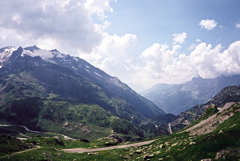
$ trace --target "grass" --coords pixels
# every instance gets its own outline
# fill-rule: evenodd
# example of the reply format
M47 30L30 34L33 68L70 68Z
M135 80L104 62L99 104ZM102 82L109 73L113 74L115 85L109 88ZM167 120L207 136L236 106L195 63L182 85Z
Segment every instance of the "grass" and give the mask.
M221 134L213 133L201 136L194 136L190 137L187 133L176 133L171 135L159 137L157 141L154 142L150 145L138 147L134 147L119 149L88 153L76 154L78 153L65 153L59 149L66 148L72 148L76 147L87 148L91 148L98 142L92 143L87 143L79 141L64 141L64 147L62 146L51 144L54 142L53 138L43 139L41 144L40 144L42 148L33 150L15 155L9 158L0 158L3 160L19 160L51 160L57 161L64 160L128 160L137 160L142 161L145 157L149 155L153 155L153 158L150 160L157 160L162 157L165 160L189 160L198 161L205 158L214 158L217 152L224 149L231 148L240 148L240 138L237 136L240 132L239 128L234 130L230 130ZM229 156L231 160L231 157L240 159L240 158L236 156ZM165 145L162 148L161 145Z
M0 159L4 161L7 160L19 160L17 161L26 160L54 160L52 161L73 160L102 160L106 161L119 160L119 161L126 160L132 160L141 161L148 158L148 156L152 160L158 160L162 158L164 160L176 161L181 160L187 160L198 161L203 159L210 158L214 159L216 155L220 150L233 149L240 149L240 139L239 135L240 131L240 110L239 112L240 105L236 104L227 110L235 112L233 116L221 124L211 133L203 135L199 135L189 136L189 133L185 132L180 133L176 133L169 135L157 137L157 140L151 144L139 147L134 147L88 153L84 153L80 154L76 153L65 153L59 149L72 148L90 148L101 147L105 146L107 139L102 139L93 141L89 143L78 140L73 141L58 139L60 138L51 138L37 137L29 139L25 142L30 143L40 143L41 148L32 150L22 153L17 154L9 157L1 158ZM232 155L227 153L226 160L239 160L240 158L239 154L237 153ZM215 111L211 109L205 113L209 116L215 113Z
M225 132L229 131L230 130L235 130L240 129L240 111L237 112L231 117L229 119L218 126L215 131L218 132L222 131Z
M192 127L197 124L211 116L217 113L219 111L215 108L210 108L212 107L208 108L207 108L204 113L201 117L190 124L177 132L183 131L191 127Z

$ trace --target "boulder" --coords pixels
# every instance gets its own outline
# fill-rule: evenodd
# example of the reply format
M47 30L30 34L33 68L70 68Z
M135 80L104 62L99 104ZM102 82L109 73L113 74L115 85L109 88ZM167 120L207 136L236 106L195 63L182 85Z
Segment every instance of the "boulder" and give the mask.
M137 150L133 153L136 154L141 154L142 152L142 150Z
M68 121L66 121L63 126L66 127L68 127L70 125Z
M155 156L153 154L149 154L143 157L145 158L142 159L147 160L151 159Z

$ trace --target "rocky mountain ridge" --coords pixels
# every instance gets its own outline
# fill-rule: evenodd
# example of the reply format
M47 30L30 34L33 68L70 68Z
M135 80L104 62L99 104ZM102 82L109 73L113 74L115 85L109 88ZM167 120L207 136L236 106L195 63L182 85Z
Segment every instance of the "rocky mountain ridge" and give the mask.
M155 105L155 104L141 96L132 90L125 84L115 77L110 76L104 72L81 59L64 54L56 50L46 51L48 50L42 50L35 46L31 47L15 49L11 47L1 49L0 58L1 65L0 72L0 111L1 121L7 121L14 124L18 123L34 129L49 130L54 130L57 132L66 134L70 132L75 137L80 133L79 137L94 137L110 135L112 130L117 133L137 137L150 137L161 134L167 134L166 125L160 126L155 126L159 124L153 120L153 116L165 113Z
M4 140L0 144L7 149L0 149L0 156L1 160L25 160L29 158L33 158L36 160L73 160L77 158L81 160L204 160L208 161L219 160L239 160L240 158L239 152L240 142L239 136L240 128L240 103L236 103L240 101L240 86L230 86L225 88L206 104L196 106L178 116L181 116L180 123L187 123L187 126L183 129L178 132L176 126L172 123L173 133L169 135L161 136L155 138L147 142L149 144L137 143L131 145L145 145L143 146L133 146L129 145L115 146L123 140L115 132L110 136L95 140L90 142L84 139L74 140L67 140L58 136L45 138L45 133L41 133L34 137L28 137L26 141L20 141L7 135L0 136L0 140ZM73 124L70 113L75 111L67 111L63 104L58 104L59 107L50 108L48 117L57 113L53 111L64 110L68 115L69 122L65 122L63 128L74 128L70 125ZM70 110L83 110L79 113L84 113L84 115L88 115L85 110L90 108L93 115L89 115L91 118L96 117L95 113L99 107L81 107L77 104L74 109L72 105ZM7 154L10 152L20 151L21 149L17 146L13 149L14 144L31 145L26 147L28 150L15 153ZM126 124L119 122L112 114L111 118L118 124L121 123L119 131L121 131ZM98 117L97 122L101 124L102 130L104 129L105 120ZM137 132L132 129L137 128L128 123L128 126L132 126L128 130L132 132ZM174 120L174 116L168 116L168 121ZM83 124L78 124L76 125L85 128L87 127ZM105 115L104 111L101 112L99 116ZM53 102L55 100L51 100L47 103ZM70 152L81 152L79 153L68 153ZM13 142L12 146L8 143ZM78 115L78 118L84 116ZM129 143L120 143L124 145ZM106 114L111 116L111 113ZM28 133L24 135L31 135ZM57 104L51 104L56 106ZM87 135L91 135L91 132Z
M239 102L240 100L240 86L238 85L236 86L228 86L223 89L215 96L208 102L205 104L195 106L191 108L190 109L180 113L175 120L171 122L171 124L173 127L174 131L181 129L190 124L194 121L198 119L204 118L207 115L216 113L220 110L216 108L218 107L222 107L226 104L230 102Z
M165 84L161 84L157 85L143 93L143 96L147 98L152 101L165 111L168 113L172 113L176 115L177 115L184 111L189 109L194 106L206 103L222 90L223 88L227 86L240 85L240 75L235 75L231 76L220 76L212 79L194 78L192 80L185 83L172 85Z

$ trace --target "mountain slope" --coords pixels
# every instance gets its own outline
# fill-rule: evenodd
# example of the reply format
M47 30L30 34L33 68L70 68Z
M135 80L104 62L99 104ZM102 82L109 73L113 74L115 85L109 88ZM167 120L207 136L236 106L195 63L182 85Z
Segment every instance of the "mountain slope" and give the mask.
M175 161L180 160L199 160L206 159L210 160L217 159L236 160L240 158L239 152L240 140L238 136L240 129L240 104L236 103L227 103L222 110L221 109L217 115L211 115L205 120L199 122L200 129L192 128L193 127L188 128L183 132L174 133L174 134L162 137L155 139L151 145L147 145L143 147L132 147L128 149L118 150L113 151L110 155L119 159L114 160L121 160L125 159L132 160L171 160ZM103 160L108 158L103 155L96 154L98 158ZM90 157L86 157L82 154L82 159L94 159L94 156ZM72 151L78 151L80 152L85 150L83 149L72 149Z
M137 145L141 144L145 146L135 146L127 145L104 148L95 148L96 145L101 147L102 143L106 143L102 146L107 146L110 144L103 139L102 139L89 143L77 140L73 141L64 140L59 138L45 138L37 137L28 139L21 144L33 143L29 145L41 145L41 147L37 149L32 149L28 151L16 154L16 152L9 156L5 156L12 147L8 145L5 149L0 149L0 156L1 160L25 160L28 158L34 158L34 160L73 160L77 158L81 160L171 160L175 161L182 160L231 160L235 161L240 159L240 139L239 135L240 129L240 104L238 103L228 102L228 100L238 100L236 96L239 96L240 86L230 86L232 87L227 87L223 90L210 101L212 101L221 105L216 107L212 102L209 102L208 108L204 108L204 113L200 119L195 121L183 130L166 136L161 136L147 142L149 145L143 143L137 143ZM9 136L4 138L4 142L0 144L5 146L7 142L13 141L19 144L20 140L14 140ZM75 152L82 152L80 153L67 153L72 151ZM227 98L223 103L221 98ZM217 109L214 111L211 109ZM59 148L63 150L58 150Z
M138 108L144 116L149 118L157 114L164 114L164 112L153 103L143 97L132 90L125 84L121 82L118 78L109 76L109 75L97 68L93 66L84 60L77 57L73 57L69 55L63 54L56 50L46 51L48 50L42 50L35 46L24 48L21 54L24 55L28 55L33 57L40 56L44 60L51 63L67 68L76 74L89 81L97 85L112 94L116 95L121 98ZM0 61L4 64L10 60L9 56L14 49L10 47L7 51L5 47L5 52L1 54L3 58ZM13 59L15 58L10 58Z
M210 133L201 133L193 135L192 131L188 132L178 132L170 135L158 137L154 140L148 141L151 145L137 146L133 146L129 147L128 145L109 147L107 148L112 150L105 150L106 148L95 148L91 147L91 143L85 143L77 141L70 141L53 138L51 140L48 138L35 137L35 138L26 140L27 143L37 143L41 145L41 148L17 154L15 153L8 157L0 156L1 160L26 160L26 158L34 158L34 160L73 160L77 158L81 160L149 160L169 160L173 161L184 160L206 160L210 161L215 160L225 160L234 161L240 159L240 139L239 135L240 129L240 105L237 103L224 110L214 117L222 118L229 114L233 114L228 119L223 122L218 123L214 123L216 128ZM67 153L63 151L69 151L82 152L80 153ZM2 155L7 154L4 150L1 149ZM207 127L209 125L203 125L203 127ZM68 149L76 147L78 149ZM136 145L143 144L143 142ZM60 148L63 150L56 150ZM207 117L213 117L211 115ZM101 152L97 150L103 150Z
M217 107L221 107L228 103L229 102L239 102L240 100L240 86L230 86L226 87L222 90L214 97L208 102L206 104L198 105L194 107L179 114L177 117L171 124L173 127L174 131L176 131L188 125L192 122L198 119L205 118L210 115L213 114L217 113L219 111L217 108Z
M194 78L190 81L182 84L176 85L164 85L165 88L159 88L160 85L156 86L142 94L142 95L152 101L165 111L177 115L182 112L189 109L194 106L206 103L207 102L223 89L223 88L227 86L238 85L240 84L240 75L236 75L232 76L222 76L212 79Z
M34 129L59 132L70 135L74 137L90 137L96 138L100 136L106 136L110 134L112 129L117 133L134 137L151 137L161 133L165 134L167 130L154 128L149 130L159 131L155 134L147 134L144 130L148 124L155 124L151 117L158 114L163 114L163 111L151 102L137 94L117 79L110 76L80 59L71 57L60 53L56 51L42 51L36 47L32 47L23 49L20 47L15 52L12 48L2 49L1 60L2 67L0 69L0 111L1 121L6 121L13 124L21 124ZM68 65L77 66L79 71L84 70L88 68L89 72L81 75L78 71L53 61L55 53L59 59L62 58L61 61L67 62ZM104 85L94 80L96 77L90 75L97 71L109 82ZM123 96L125 92L128 97L132 96L135 100L131 102L127 100L130 99ZM116 86L115 92L110 91ZM36 49L38 53L33 53ZM107 88L108 84L112 88ZM119 95L115 94L119 90ZM141 107L137 101L141 102ZM42 52L42 57L36 55L41 55Z
M165 113L163 111L154 104L137 93L129 88L126 84L122 83L118 78L109 76L109 75L97 68L93 66L84 60L76 57L72 57L68 55L68 56L63 57L65 58L55 56L50 59L50 61L67 68L72 70L77 74L99 86L106 89L107 90L111 93L125 100L131 104L137 107L140 112L146 117L151 117L156 114L163 113ZM50 51L54 54L61 54L56 50L55 50Z

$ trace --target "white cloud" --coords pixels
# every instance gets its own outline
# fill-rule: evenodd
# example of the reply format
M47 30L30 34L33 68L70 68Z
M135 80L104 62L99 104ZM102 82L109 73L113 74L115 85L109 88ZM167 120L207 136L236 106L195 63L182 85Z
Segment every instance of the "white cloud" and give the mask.
M168 45L164 44L153 44L152 46L148 48L142 53L142 57L145 61L145 65L142 67L141 72L142 73L152 79L155 79L155 81L169 83L177 82L181 81L186 78L180 78L182 77L189 73L185 71L189 70L185 63L181 63L188 61L188 57L179 53L179 49L182 47L179 45L174 45L171 49Z
M184 32L178 34L176 33L172 35L173 37L174 43L180 43L180 44L184 43L187 36L188 35Z
M199 39L197 39L196 42L203 42Z
M136 50L134 47L136 45L137 39L136 35L132 34L126 34L122 36L112 35L105 33L103 37L104 37L101 43L93 49L91 53L86 53L80 52L79 56L84 59L88 61L113 76L117 76L122 80L126 81L125 80L129 79L128 76L132 74L128 71L130 70L135 70L133 69L135 62L136 64L135 60L137 59L137 53L133 52Z
M214 20L211 20L207 19L205 20L201 20L199 24L201 27L209 31L215 29L215 26L216 28L218 23Z
M84 4L85 7L91 12L98 15L99 17L104 18L106 17L104 11L108 11L112 12L114 10L110 7L109 3L109 0L100 0L102 1L96 0L86 0L86 2ZM112 0L115 1L116 3L116 0Z
M145 50L142 54L142 58L145 60L145 64L141 67L139 72L143 75L147 76L154 82L175 83L179 83L187 81L194 77L199 76L203 78L213 78L222 75L227 75L240 74L240 41L236 41L229 46L226 50L222 51L223 48L220 44L214 47L212 45L204 43L203 42L195 46L195 48L188 55L179 53L180 46L174 45L171 49L169 46L162 44L154 44L150 47ZM147 85L147 82L144 84Z
M135 45L137 44L137 37L133 34L126 34L122 36L112 35L105 33L103 35L103 39L98 46L94 47L91 53L80 52L80 57L88 61L111 75L116 76L124 82L128 84L139 84L146 88L148 88L157 83L181 83L190 80L194 77L213 78L217 76L224 75L240 74L240 41L237 41L231 44L228 48L223 51L223 48L220 44L214 47L210 44L207 44L198 39L187 52L190 53L181 53L181 45L175 43L185 42L184 41L184 33L174 35L174 38L178 37L179 39L173 40L174 42L172 46L156 43L144 50L140 56L136 51ZM181 36L183 39L180 40Z
M44 0L40 1L34 0L23 0L13 1L10 0L1 2L0 22L0 46L18 45L27 46L35 44L44 49L51 49L56 48L63 52L70 49L79 50L79 56L105 71L111 75L119 77L124 83L130 83L141 84L147 88L156 83L162 82L167 83L178 83L187 81L193 77L200 76L206 78L214 77L220 75L240 74L240 41L233 42L224 52L221 45L213 46L198 40L185 53L180 53L181 44L185 43L187 36L185 32L173 34L173 45L162 44L156 43L144 50L140 56L135 47L137 43L137 36L134 34L125 34L121 36L115 35L109 35L106 31L111 24L106 19L106 12L113 12L109 3L116 0ZM198 25L207 30L212 30L218 26L217 21L207 19L201 21ZM239 22L235 27L240 28Z
M146 62L145 70L147 71L146 74L149 75L154 78L160 78L162 77L161 73L164 72L165 69L170 66L175 62L174 58L180 47L179 45L174 45L172 49L169 49L169 46L165 44L156 44L158 43L154 44L150 47L143 51L142 56Z
M54 46L60 50L64 51L64 48L68 47L73 48L77 48L85 52L90 52L92 48L100 43L102 39L102 33L99 32L99 28L104 29L104 25L106 28L105 15L106 10L111 13L112 9L109 4L111 0L104 0L100 2L96 0L44 0L40 1L36 0L23 0L19 1L1 1L0 24L0 35L5 35L0 37L0 40L4 38L4 42L0 43L0 45L4 45L3 43L11 42L11 44L24 45L32 45L36 42L38 46L44 46L44 42L51 40L50 46ZM9 33L14 33L14 36L19 37L25 40L13 39ZM99 18L99 24L96 24L93 20L93 16Z
M237 26L235 27L240 29L240 23L237 23L236 25Z

